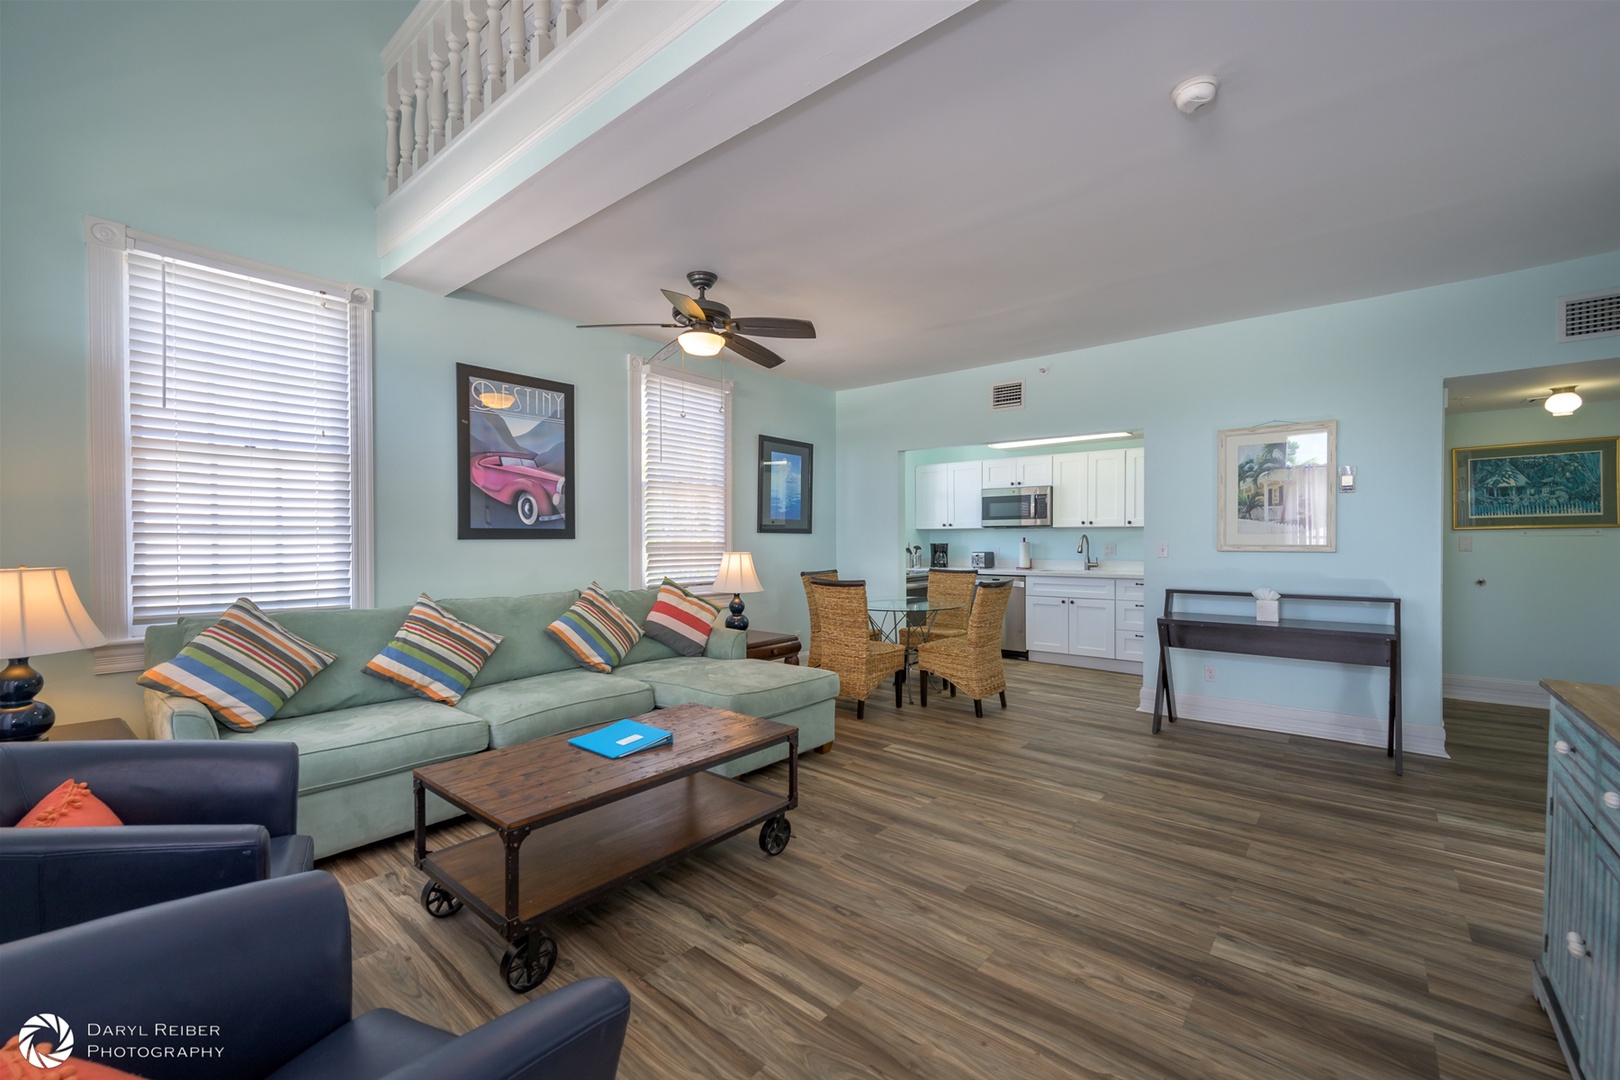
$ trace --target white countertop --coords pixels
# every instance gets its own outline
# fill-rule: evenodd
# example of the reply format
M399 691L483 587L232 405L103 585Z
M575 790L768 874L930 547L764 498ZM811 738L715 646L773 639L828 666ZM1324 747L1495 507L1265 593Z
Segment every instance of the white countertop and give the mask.
M1010 565L1004 566L999 563L994 567L980 572L986 576L1049 576L1107 578L1141 580L1144 576L1144 564L1140 562L1105 560L1096 569L1085 571L1080 562L1069 563L1042 560L1032 569L1020 569ZM953 561L949 569L972 569L966 564Z

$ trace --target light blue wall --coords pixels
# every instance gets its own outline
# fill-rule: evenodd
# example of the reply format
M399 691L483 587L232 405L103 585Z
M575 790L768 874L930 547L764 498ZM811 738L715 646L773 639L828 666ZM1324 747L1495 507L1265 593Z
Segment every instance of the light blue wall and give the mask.
M1441 506L1446 500L1441 382L1448 376L1601 358L1612 353L1612 341L1554 343L1555 298L1610 287L1620 280L1620 252L1497 277L1261 318L838 394L840 569L899 585L893 537L901 534L905 492L903 450L1114 428L1143 431L1146 453L1146 564L1150 609L1159 608L1165 587L1383 594L1403 599L1406 721L1434 741L1441 725ZM1274 420L1338 420L1340 462L1358 467L1359 490L1339 501L1338 551L1331 554L1216 552L1216 432ZM1383 676L1366 670L1237 657L1218 657L1219 682L1193 682L1197 655L1185 655L1175 668L1180 687L1211 696L1361 717L1382 716ZM1027 379L1025 409L991 414L986 403L991 382ZM1150 686L1158 656L1151 640L1143 681ZM1168 543L1168 558L1154 557L1157 542Z
M1452 530L1449 506L1443 508L1445 605L1444 610L1444 673L1450 675L1535 682L1546 678L1620 685L1620 529ZM1554 418L1540 407L1449 415L1445 425L1447 453L1454 448L1620 435L1620 402L1588 402L1571 417ZM1473 550L1460 552L1459 539L1469 538Z
M921 544L927 557L932 543L947 543L953 564L967 565L971 552L985 549L996 553L996 568L1015 567L1021 539L1030 541L1032 561L1038 566L1047 561L1078 561L1077 550L1082 534L1087 535L1094 558L1125 561L1142 561L1144 528L1097 527L1086 529L1057 528L920 530L908 528L915 520L915 468L922 465L969 460L980 460L1143 446L1143 439L1132 438L1046 448L995 450L983 444L905 451L902 468L905 497L901 549L911 543ZM1111 554L1104 551L1109 544L1116 548Z
M8 0L0 13L0 424L0 565L66 565L83 592L90 581L84 214L111 218L141 231L306 273L374 286L378 297L375 323L377 601L403 602L423 590L435 595L479 595L626 582L628 572L629 376L624 354L657 347L642 339L589 330L528 309L473 296L437 297L379 279L374 212L383 192L381 47L415 5L404 0L363 3L42 3ZM578 395L578 539L571 541L456 541L453 370L458 361L572 382ZM726 365L735 382L735 544L752 544L767 592L746 598L756 625L804 629L797 567L832 564L833 396L776 376ZM760 431L817 443L819 530L809 538L754 535L754 449ZM86 653L37 658L61 723L110 715L139 716L140 702L131 674L93 676Z

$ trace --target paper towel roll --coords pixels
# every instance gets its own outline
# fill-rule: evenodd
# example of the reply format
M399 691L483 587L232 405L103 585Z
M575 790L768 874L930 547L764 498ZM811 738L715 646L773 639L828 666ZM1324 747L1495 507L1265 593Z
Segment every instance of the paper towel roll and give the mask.
M1028 569L1032 568L1031 550L1027 540L1021 540L1019 550L1017 564L1017 568L1024 569Z

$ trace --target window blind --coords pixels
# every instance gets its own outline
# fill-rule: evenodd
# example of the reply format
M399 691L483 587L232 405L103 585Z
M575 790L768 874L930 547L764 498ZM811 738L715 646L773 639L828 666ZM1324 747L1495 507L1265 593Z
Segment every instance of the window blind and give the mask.
M725 383L659 368L643 368L641 394L641 517L643 533L643 586L656 586L667 576L691 588L712 585L729 540L729 423Z
M131 626L220 611L243 594L265 607L348 606L352 603L355 543L352 403L354 335L350 309L344 298L136 250L128 257L128 379Z

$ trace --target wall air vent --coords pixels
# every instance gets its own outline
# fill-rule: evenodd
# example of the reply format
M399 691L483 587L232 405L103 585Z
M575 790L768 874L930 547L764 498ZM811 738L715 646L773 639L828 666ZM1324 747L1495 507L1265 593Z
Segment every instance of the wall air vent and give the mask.
M990 409L994 411L1024 408L1024 381L1017 381L993 384L990 393Z
M1557 341L1580 340L1597 336L1620 334L1620 290L1607 290L1603 292L1561 298L1559 304Z

